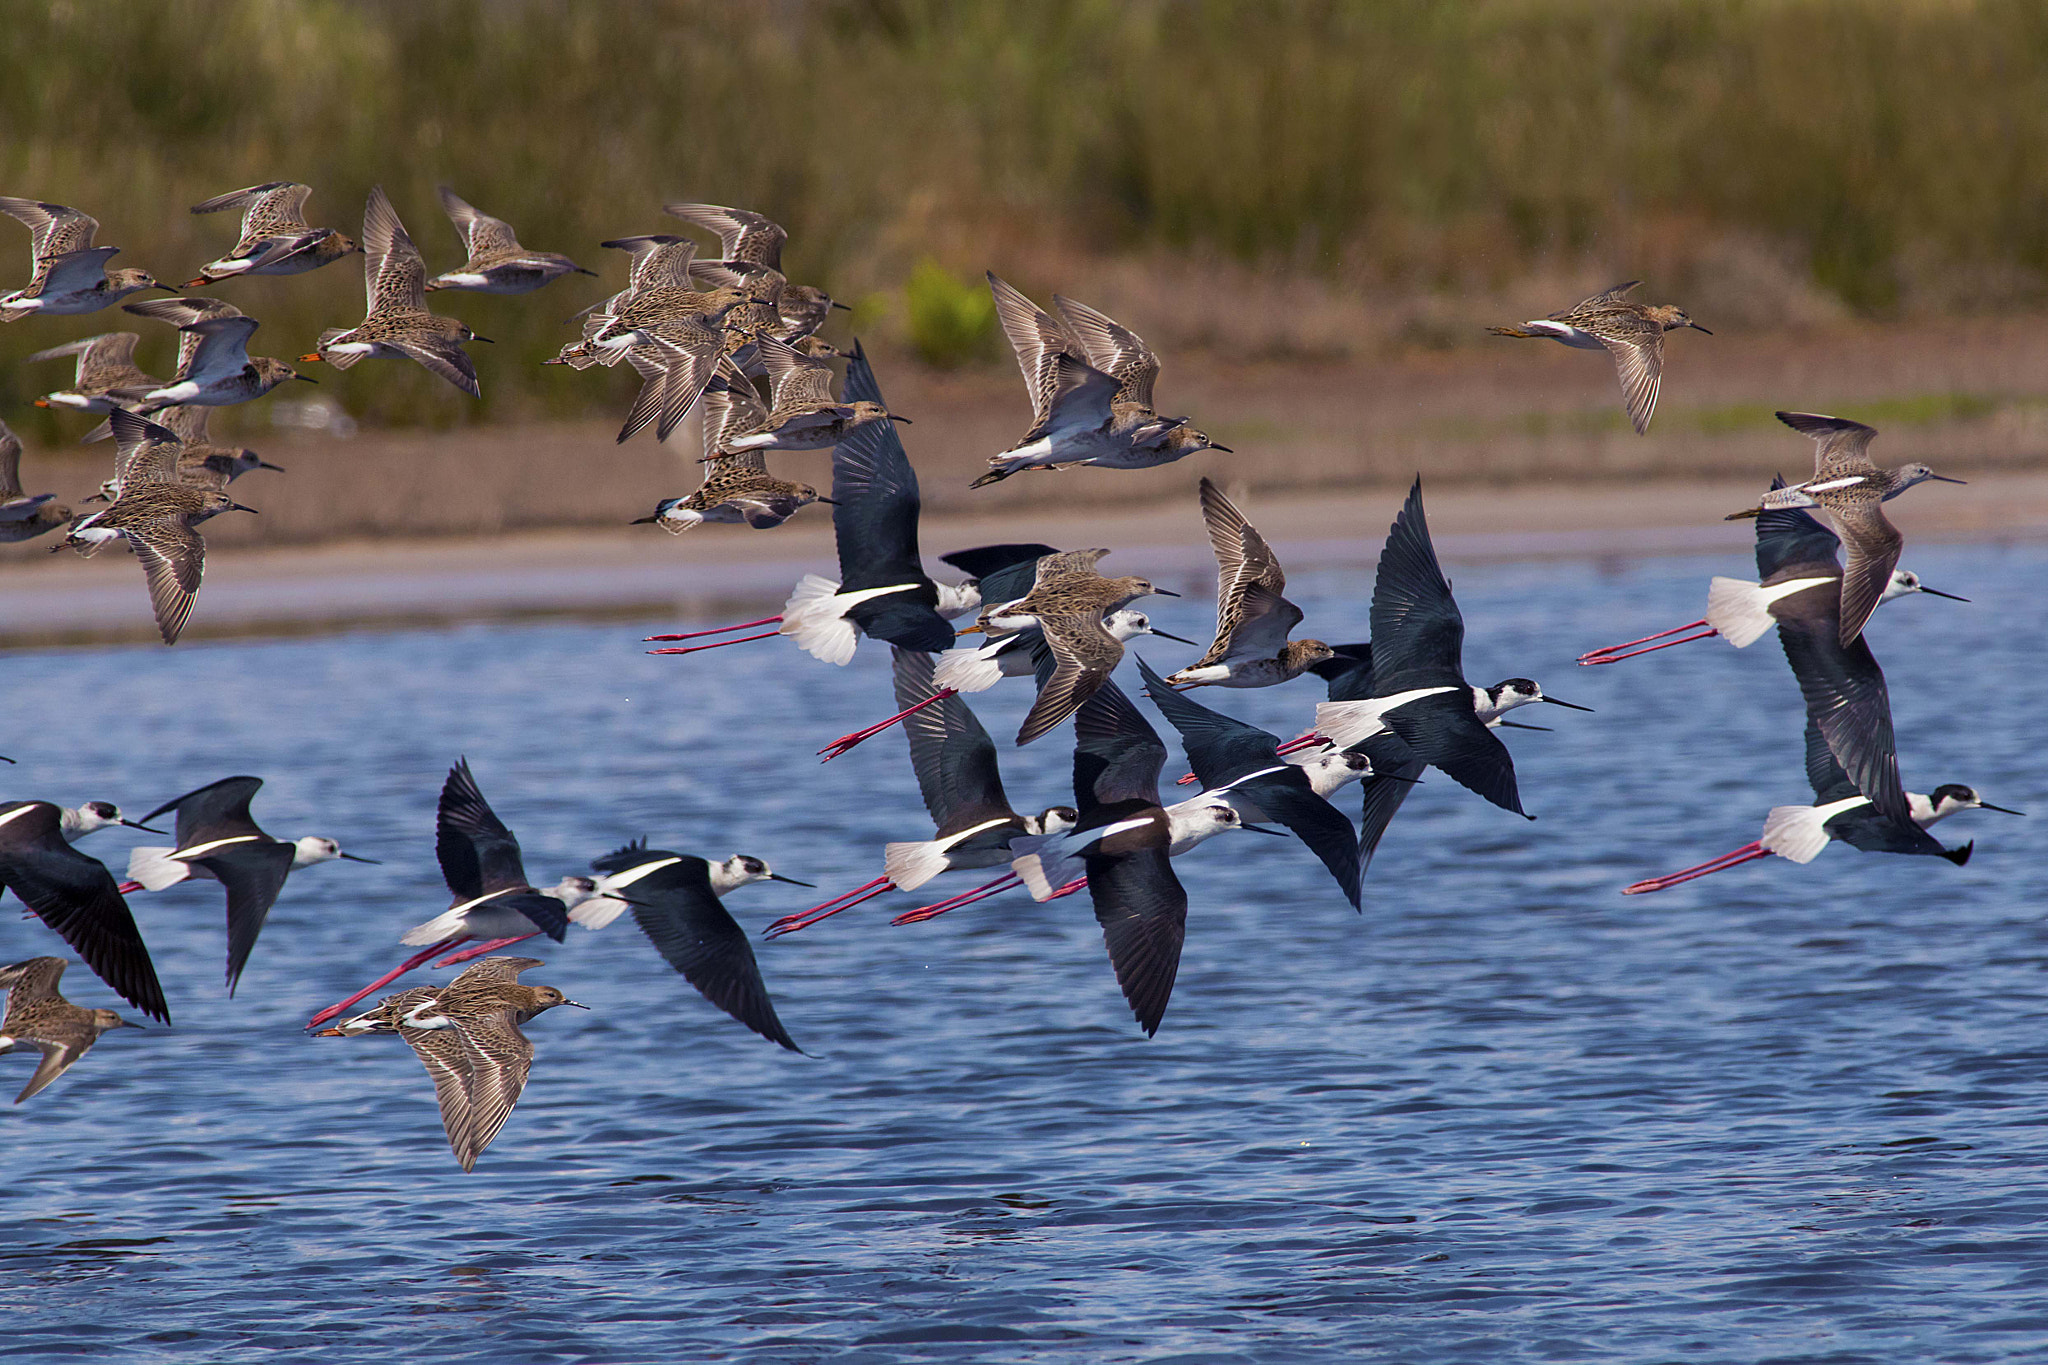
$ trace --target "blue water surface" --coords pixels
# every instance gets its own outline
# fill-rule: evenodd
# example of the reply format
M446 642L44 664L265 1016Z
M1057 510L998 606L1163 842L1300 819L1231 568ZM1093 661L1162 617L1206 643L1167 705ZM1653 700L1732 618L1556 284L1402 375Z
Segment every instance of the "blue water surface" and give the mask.
M832 892L878 875L882 842L929 833L899 737L886 736L821 769L813 750L888 709L887 652L869 644L841 671L775 641L681 659L643 656L638 636L672 624L524 625L5 656L0 795L121 801L132 813L230 772L266 776L256 814L277 835L326 834L384 865L328 864L293 874L232 1001L223 994L221 891L208 883L134 897L177 1027L115 1034L33 1103L0 1110L0 1357L170 1361L795 1362L1988 1362L2048 1357L2048 857L2048 800L2032 702L2048 664L2048 553L2039 547L1933 547L1908 556L1930 583L1975 600L1889 604L1869 632L1889 675L1908 786L1964 781L2036 818L1970 812L1937 831L1978 845L1969 865L1831 850L1804 868L1772 858L1656 896L1622 898L1619 887L1750 841L1770 805L1804 800L1798 695L1775 643L1693 645L1607 669L1574 668L1579 651L1696 617L1709 572L1742 572L1741 558L1455 569L1475 681L1525 674L1598 712L1522 711L1555 734L1511 734L1530 824L1432 774L1391 831L1355 915L1300 844L1226 835L1179 862L1193 905L1178 987L1156 1040L1130 1023L1084 895L1040 907L1015 896L900 930L886 916L930 897L892 896L759 951L784 1022L813 1056L787 1055L716 1012L663 963L629 920L540 949L546 981L596 1008L543 1015L526 1098L471 1176L450 1159L425 1072L391 1039L306 1039L302 1020L398 959L397 934L447 904L432 852L434 798L449 762L464 753L545 883L632 837L715 857L746 850ZM1356 569L1293 575L1314 635L1363 638L1367 583ZM1013 801L1031 809L1071 797L1066 731L1003 759ZM1287 734L1308 722L1317 684L1201 698ZM0 919L0 961L65 950L39 922ZM751 928L813 899L771 883L731 898ZM1029 696L1012 682L975 700L996 734L1012 733ZM1205 603L1154 603L1162 626L1202 636ZM81 846L118 867L141 836L117 830ZM82 1004L120 1003L78 966L65 985ZM1186 663L1183 646L1139 641L1154 664ZM34 1057L0 1060L9 1094Z

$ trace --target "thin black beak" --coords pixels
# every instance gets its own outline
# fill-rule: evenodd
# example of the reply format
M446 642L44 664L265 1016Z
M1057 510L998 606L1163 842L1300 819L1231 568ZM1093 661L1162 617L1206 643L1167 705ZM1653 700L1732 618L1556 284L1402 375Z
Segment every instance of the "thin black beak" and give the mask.
M1712 335L1711 331L1696 323L1688 322L1686 325L1694 330L1698 330L1705 334Z
M902 415L892 413L888 415L888 420L904 424L913 424L912 419Z
M2023 816L2026 813L2009 808L2002 807L1987 803L1980 803L1980 809L1989 810Z
M144 1029L144 1025L123 1018L119 1018L116 1027L140 1029Z
M854 310L850 306L835 300L830 302L830 308L849 312Z
M277 472L286 472L284 467L265 461L258 460L257 468L271 470Z
M1271 829L1244 821L1240 826L1244 830L1261 834L1285 838L1287 835L1286 831Z
M123 826L138 829L149 833L162 835L168 832L134 821L123 818L118 823Z
M1150 591L1157 595L1163 595L1171 597L1180 597L1182 594L1170 590L1155 588Z
M4 762L13 765L17 761L3 755L0 755L0 762Z
M770 872L769 879L812 889L816 889L815 885Z
M841 504L833 499L823 497L819 497L814 500L825 505L837 506Z
M228 510L237 510L254 514L258 514L258 509L251 508L237 503L231 503Z
M573 269L575 273L580 273L597 278L598 272L593 271L576 265Z
M472 333L470 340L481 342L488 344L495 344L494 339Z
M1584 712L1592 712L1593 708L1571 703L1549 696L1545 696L1538 699L1545 702Z
M1550 727L1542 727L1520 722L1515 722L1507 720L1500 720L1499 725L1504 728L1512 728L1549 733L1553 732Z
M1957 478L1935 474L1930 474L1928 478L1938 481L1948 482L1961 485L1967 484L1967 481Z
M373 865L382 865L379 860L374 860L344 852L340 852L337 856L342 859Z
M295 373L293 377L298 380L305 382L312 383L317 385L319 381L307 375Z
M1919 590L1923 593L1955 601L1968 603L1970 599L1923 586Z
M1234 449L1218 445L1211 445L1209 449L1226 453L1234 453Z
M1153 628L1150 632L1152 635L1193 646L1200 647L1198 642Z
M591 1007L583 1003L565 999L562 1003L566 1005L590 1011Z

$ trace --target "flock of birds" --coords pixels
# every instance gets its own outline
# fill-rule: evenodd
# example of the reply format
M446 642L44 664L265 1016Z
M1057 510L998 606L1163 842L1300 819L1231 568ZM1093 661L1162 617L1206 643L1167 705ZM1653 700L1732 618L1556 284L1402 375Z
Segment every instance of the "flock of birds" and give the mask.
M705 467L702 487L641 519L677 533L711 521L773 528L813 501L832 506L839 576L805 575L777 617L649 639L673 656L782 636L824 663L847 664L863 636L892 646L895 714L821 748L826 762L900 724L933 832L884 845L881 876L767 927L780 939L889 892L916 892L945 872L1004 869L994 880L895 915L906 925L1021 887L1040 902L1088 891L1122 995L1146 1035L1160 1027L1177 974L1189 905L1172 860L1227 832L1297 837L1356 909L1374 853L1412 786L1432 767L1492 804L1526 817L1503 730L1512 711L1539 702L1584 711L1522 676L1475 686L1462 669L1464 622L1430 540L1419 477L1393 521L1373 579L1370 643L1293 638L1303 618L1270 545L1213 481L1200 481L1200 508L1219 569L1215 632L1199 660L1164 677L1138 659L1143 692L1180 737L1198 793L1167 803L1165 741L1113 676L1131 638L1166 634L1132 604L1169 590L1098 570L1107 549L1000 543L939 556L963 581L936 583L919 552L919 483L863 348L841 351L815 335L838 304L781 274L782 228L749 210L679 203L666 212L719 237L720 257L700 260L690 238L661 233L604 243L631 254L629 284L582 315L581 334L550 364L632 364L644 381L618 438L653 425L664 441L696 413ZM467 1171L511 1115L534 1052L520 1026L571 999L518 979L539 960L499 954L506 946L631 915L666 961L713 1004L779 1047L801 1050L778 1018L748 937L722 901L747 883L792 880L744 853L718 861L630 842L547 888L531 883L515 837L458 760L438 798L436 850L451 906L400 936L413 955L307 1023L322 1036L397 1034L433 1077L450 1148ZM1868 457L1873 429L1846 419L1787 411L1780 419L1817 442L1815 474L1732 516L1757 518L1758 583L1715 578L1703 621L1580 657L1598 665L1717 634L1742 648L1775 626L1805 699L1811 804L1772 809L1758 841L1710 863L1626 888L1649 892L1772 853L1803 863L1833 839L1867 850L1968 858L1926 832L1956 810L1992 807L1966 786L1903 790L1884 681L1862 632L1879 603L1928 588L1897 566L1903 542L1881 504L1936 473L1921 464L1881 470ZM179 366L168 383L135 369L132 332L55 346L35 358L76 357L76 383L38 403L102 417L119 453L102 510L80 516L19 491L17 442L0 449L0 537L21 540L62 525L81 554L124 540L143 562L164 641L176 641L201 583L204 519L240 507L224 490L263 460L206 442L207 408L251 400L298 375L291 365L246 353L257 321L209 296L124 304L181 331ZM261 778L232 775L128 820L114 804L0 803L0 886L10 887L110 987L149 1017L169 1023L168 1006L126 896L206 879L224 888L230 995L291 872L353 855L325 836L278 839L252 818ZM440 191L468 252L462 267L432 277L384 192L371 192L360 242L304 221L307 186L277 182L210 199L193 211L244 210L241 240L185 287L317 269L360 249L367 265L368 314L358 327L330 330L299 364L404 356L475 396L467 325L425 310L433 289L526 293L583 268L565 256L522 248L509 226ZM1032 425L974 486L1033 469L1151 467L1220 447L1196 425L1153 406L1159 360L1138 336L1101 312L1057 295L1050 313L992 274L987 279L1032 401ZM156 284L144 271L109 270L91 218L59 205L0 198L35 234L33 280L0 300L0 319L89 312ZM1635 429L1649 426L1661 383L1665 332L1698 327L1676 306L1631 303L1629 284L1499 333L1609 351ZM45 956L1 969L0 1053L26 1043L44 1058L17 1103L46 1087L121 1017L72 1005L58 991L63 961ZM1074 723L1074 800L1020 811L1003 788L997 745L965 699L1015 677L1036 689L1016 745ZM1282 686L1310 673L1328 690L1301 734L1285 740L1188 697L1191 689ZM87 834L169 816L174 844L132 849L124 880L74 846ZM831 497L768 473L766 452L831 451ZM475 962L446 985L409 987L350 1017L350 1008L418 967ZM1359 827L1333 801L1353 784L1363 792Z

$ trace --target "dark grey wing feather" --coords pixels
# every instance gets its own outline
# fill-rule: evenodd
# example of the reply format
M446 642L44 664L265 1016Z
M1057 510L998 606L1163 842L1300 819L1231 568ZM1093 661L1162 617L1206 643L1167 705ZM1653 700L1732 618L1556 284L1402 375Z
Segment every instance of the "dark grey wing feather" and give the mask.
M682 974L705 998L760 1035L789 1050L801 1051L778 1019L747 936L714 893L705 859L648 849L634 856L637 862L675 856L678 861L632 883L628 890L636 903L631 907L635 920L666 961Z
M956 694L926 706L903 722L921 795L941 837L1014 814L1004 792L994 742L963 699ZM923 651L894 649L895 701L902 711L936 695L934 657Z
M1019 565L1030 566L1045 555L1058 553L1055 547L1037 543L1005 543L966 549L939 556L940 561L956 568L987 585L991 575ZM1024 591L1028 591L1034 576L1027 570L1022 579Z
M1435 554L1426 523L1418 476L1399 515L1392 525L1377 567L1371 610L1374 687L1378 696L1442 685L1462 686L1463 621Z
M1090 808L1133 799L1159 805L1158 780L1168 754L1165 744L1121 689L1106 680L1080 707L1074 720L1077 740L1074 763L1077 806L1085 818Z
M1173 870L1165 844L1122 855L1088 854L1084 859L1092 902L1118 982L1137 1022L1149 1037L1156 1034L1171 995L1185 938L1187 897Z
M834 519L842 591L849 592L913 582L927 583L916 538L921 502L918 481L893 422L873 422L858 427L836 446L832 455ZM863 347L856 341L843 386L847 401L884 401ZM948 648L953 632L945 626L947 643L936 648Z
M1818 727L1853 788L1870 798L1874 808L1895 824L1910 825L1910 810L1898 772L1895 739L1885 678L1866 642L1860 638L1845 648L1840 644L1835 622L1828 613L1780 620L1778 636L1788 662L1800 686L1810 720Z
M1321 860L1355 909L1360 908L1362 865L1351 822L1332 803L1314 791L1307 778L1297 767L1288 772L1251 780L1238 788L1258 805L1267 818L1289 829Z
M492 892L529 886L516 838L486 802L464 757L451 768L440 797L437 815L436 854L447 884L460 902Z
M60 833L61 811L47 803L32 803L42 808L9 822L20 834L40 833L34 844L0 858L0 885L9 888L72 948L91 972L144 1013L168 1024L168 1008L148 951L131 912L106 865L72 848Z
M1496 735L1480 722L1472 706L1470 694L1462 690L1421 698L1391 711L1383 718L1390 729L1412 750L1416 758L1440 770L1485 799L1516 814L1526 816L1519 799L1512 757Z
M250 808L252 800L263 784L261 777L238 775L216 781L166 802L143 817L139 823L147 824L166 813L176 809L175 837L179 848L192 847L209 839L236 833L261 832L255 823Z
M293 844L274 841L254 844L231 845L216 854L191 861L213 873L225 888L227 937L226 984L231 997L262 928L288 876L296 851Z
M1275 735L1196 702L1170 685L1140 657L1139 664L1147 695L1180 734L1195 775L1205 788L1217 788L1281 761L1275 757L1278 741Z
M1803 508L1764 509L1756 518L1756 561L1760 580L1767 580L1787 566L1837 562L1840 543L1835 534ZM1783 476L1776 476L1771 486L1774 491L1786 486Z

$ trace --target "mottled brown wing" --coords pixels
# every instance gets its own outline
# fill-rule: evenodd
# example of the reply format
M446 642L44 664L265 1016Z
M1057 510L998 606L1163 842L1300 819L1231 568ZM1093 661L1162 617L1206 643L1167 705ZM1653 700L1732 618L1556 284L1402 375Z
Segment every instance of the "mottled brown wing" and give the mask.
M516 253L521 249L512 228L504 221L482 213L455 194L449 186L439 186L437 193L444 210L463 237L471 260L498 253Z
M97 220L75 209L61 205L18 198L0 197L0 211L21 222L33 232L33 254L38 260L88 249L92 246L98 225Z
M1882 512L1881 500L1874 494L1847 506L1827 508L1843 543L1845 563L1841 585L1839 643L1846 648L1857 639L1890 583L1902 551L1903 537Z
M464 1161L467 1170L501 1130L525 1087L533 1055L532 1043L518 1029L510 1012L483 1020L473 1021L453 1029L466 1049L469 1066L467 1152Z
M679 203L664 206L664 212L719 236L721 256L779 270L781 262L781 251L788 234L779 224L756 212L702 203Z
M472 1170L478 1149L471 1142L474 1107L471 1100L471 1056L458 1029L453 1028L419 1029L402 1027L397 1031L416 1053L435 1085L444 1130L452 1152L465 1171Z
M1061 385L1058 364L1060 355L1086 356L1086 350L1062 324L1030 301L1026 296L990 272L987 276L999 320L1011 344L1033 406L1033 427L1044 424Z
M1639 434L1646 433L1655 409L1661 385L1662 353L1662 331L1654 324L1643 321L1641 327L1620 325L1618 319L1614 325L1604 324L1598 329L1588 328L1607 348L1615 361L1627 411L1635 431Z
M126 528L126 536L145 572L156 623L165 644L174 644L184 628L202 579L204 563L204 542L196 531L179 519L164 519Z
M1069 717L1103 685L1123 656L1123 645L1105 629L1099 612L1039 618L1044 639L1056 662L1021 726L1016 741L1019 747L1045 734Z
M770 337L763 337L758 340L760 358L766 369L772 388L772 404L776 410L834 403L832 384L834 376L828 363L805 355L786 343Z
M423 259L381 186L372 189L365 208L363 239L365 257L367 314L425 311L424 288L426 274Z
M386 338L385 343L418 363L431 372L474 398L481 398L480 383L471 360L458 343L441 339L421 340L398 338Z
M1138 336L1103 313L1055 293L1054 300L1074 336L1083 344L1089 364L1116 379L1119 386L1115 401L1134 402L1150 408L1159 364L1157 357Z

